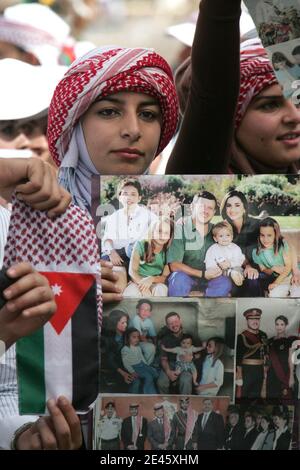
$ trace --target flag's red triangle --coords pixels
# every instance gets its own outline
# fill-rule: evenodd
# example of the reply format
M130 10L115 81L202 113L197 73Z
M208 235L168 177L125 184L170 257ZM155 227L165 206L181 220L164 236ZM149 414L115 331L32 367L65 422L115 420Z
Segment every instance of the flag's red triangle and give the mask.
M51 324L58 334L60 334L76 310L82 300L95 281L95 276L91 274L73 273L49 272L41 272L47 278L54 293L57 306L57 311L51 319L50 322Z

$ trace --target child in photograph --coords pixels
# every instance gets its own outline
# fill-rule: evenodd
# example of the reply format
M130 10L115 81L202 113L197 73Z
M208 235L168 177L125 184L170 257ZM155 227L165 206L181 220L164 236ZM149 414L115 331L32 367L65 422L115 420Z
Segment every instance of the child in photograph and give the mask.
M119 183L116 194L119 201L123 207L107 217L104 234L102 241L102 258L111 261L114 266L120 268L120 287L123 291L127 284L127 275L132 247L136 241L142 239L147 232L152 223L157 222L157 216L140 203L142 190L140 182L134 178L125 178Z
M222 338L216 337L211 337L207 342L206 350L207 354L203 362L202 368L201 379L197 387L196 391L198 395L205 396L215 396L218 394L219 390L223 384L224 378L224 367L223 363L220 359L223 353L224 346L224 342Z
M242 286L244 279L242 266L245 261L245 256L239 246L232 242L233 238L233 229L231 225L228 221L223 221L218 223L213 227L212 232L215 243L207 251L205 259L206 270L217 268L222 268L222 275L208 281L208 286L206 290L206 297L218 297L219 286L223 283L224 277L230 277L237 286Z
M140 333L137 329L133 328L129 328L126 333L125 340L125 345L121 351L121 355L124 366L128 372L135 376L140 378L144 380L143 389L143 394L157 394L157 390L155 385L155 381L158 377L158 373L155 368L150 366L146 361L140 346Z
M166 352L177 354L175 366L175 373L178 377L182 372L190 372L192 375L194 385L197 386L197 370L193 361L193 353L201 351L207 346L203 345L198 347L193 346L193 337L188 334L184 334L181 339L180 346L172 348L166 348L162 343L161 346L162 350Z
M134 297L157 296L163 297L168 295L168 288L165 282L170 272L167 262L166 254L167 250L171 243L173 238L174 226L173 221L165 217L153 224L149 231L149 235L146 239L136 242L133 248L129 268L129 274L132 280L122 294L125 297Z
M140 345L145 359L148 364L152 364L154 360L156 351L156 338L157 334L152 320L151 318L152 314L152 302L146 299L144 300L139 300L136 306L137 310L137 314L130 320L129 327L137 329L140 333L140 338L141 342Z
M268 297L275 297L296 297L300 287L291 285L292 254L289 245L284 239L281 233L279 224L272 217L268 217L260 222L259 227L258 245L256 249L253 249L252 256L254 262L259 266L260 270L264 275L261 281L264 287L269 290Z

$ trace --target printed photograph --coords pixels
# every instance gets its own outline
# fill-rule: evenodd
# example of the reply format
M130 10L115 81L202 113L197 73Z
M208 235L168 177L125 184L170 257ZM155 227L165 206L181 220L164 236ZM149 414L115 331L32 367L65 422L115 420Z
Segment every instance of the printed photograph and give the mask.
M300 38L300 6L298 0L245 0L245 3L253 19L264 47L266 47Z
M294 406L277 405L255 406L230 405L228 409L225 428L225 441L224 450L292 450L292 435L294 416Z
M216 176L150 176L130 177L109 176L101 177L101 192L98 185L93 199L102 201L94 212L98 238L101 239L101 256L112 263L114 271L118 274L118 286L124 297L242 297L300 297L300 291L295 281L297 275L300 255L300 191L299 176L270 175L248 176Z
M114 307L110 306L104 310L103 326L101 338L101 393L120 393L156 395L174 394L208 396L229 396L233 401L235 322L236 302L231 299L167 299L163 298L150 300L146 299L126 299Z
M299 95L300 81L300 39L297 40L285 42L281 44L277 44L266 49L271 63L272 63L278 81L281 85L285 96L289 97L293 96L293 100ZM295 100L293 104L297 104Z
M215 398L168 395L164 396L144 396L138 395L129 397L121 396L107 397L103 396L99 404L98 418L95 423L96 449L107 450L216 450L225 448L225 424L229 402L229 397L221 397Z
M292 298L288 302L283 299L239 299L237 303L237 322L236 361L236 402L242 402L252 400L267 399L268 403L284 401L290 403L299 396L299 339L300 301Z

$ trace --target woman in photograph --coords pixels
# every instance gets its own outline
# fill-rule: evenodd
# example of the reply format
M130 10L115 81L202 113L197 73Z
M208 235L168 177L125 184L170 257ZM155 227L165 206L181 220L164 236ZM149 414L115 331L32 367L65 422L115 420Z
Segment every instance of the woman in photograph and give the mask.
M258 246L252 252L252 259L259 267L261 273L260 278L261 287L264 292L267 291L269 297L297 297L299 293L299 288L291 283L292 277L293 254L289 245L281 234L279 225L275 219L268 217L259 222Z
M128 326L129 318L128 314L121 310L112 310L108 317L104 318L103 327L101 338L102 361L103 377L107 383L103 386L109 386L109 392L113 392L112 388L115 388L115 392L126 392L130 386L132 393L139 393L140 382L136 375L129 372L124 368L121 355L121 351L125 344L125 336Z
M259 220L248 214L248 201L243 193L237 190L230 190L224 197L220 206L220 212L223 219L229 222L233 229L233 242L239 246L246 258L243 266L244 272L245 282L241 288L233 287L234 295L241 296L244 291L248 296L253 297L261 296L262 295L258 281L259 273L254 264L252 258L252 252L257 242Z
M287 407L281 405L275 407L273 411L272 416L273 423L275 427L275 436L273 444L273 450L290 450L291 444L291 440L292 436L290 431L288 427L289 423L289 412Z
M273 450L273 446L275 434L272 424L272 420L270 416L266 415L263 415L260 424L261 430L251 448L251 450Z
M166 259L166 252L172 241L174 230L174 224L172 220L166 217L163 217L152 225L147 239L141 241L137 241L132 252L129 268L129 274L132 280L122 294L125 297L139 297L158 296L163 297L168 295L168 288L165 283L166 279L170 272Z
M167 166L167 173L194 174L206 173L263 174L273 173L288 174L298 173L300 168L300 116L298 91L295 87L292 99L286 99L265 51L258 39L256 43L242 47L240 58L240 91L236 110L233 137L229 145L228 154L224 153L220 155L212 151L213 161L210 166L211 172L207 171L204 165L203 159L195 158L191 168L189 168L190 162L186 159L186 155L176 154L177 159L170 160ZM180 67L175 75L177 90L180 101L181 114L186 115L190 87L194 64L188 59ZM192 155L197 154L197 146L193 148Z
M277 51L273 53L272 58L272 63L278 80L283 86L283 91L287 96L291 96L295 90L293 86L293 82L300 79L300 67L297 65L289 61L285 54Z
M197 395L204 396L214 396L218 395L220 389L223 384L224 378L224 366L222 360L219 358L223 355L224 343L223 339L217 337L213 337L208 339L206 349L207 354L204 360L202 365L201 378L199 384L196 388Z
M294 374L294 366L291 359L292 346L297 337L288 335L286 330L289 322L286 316L280 315L275 320L275 327L276 335L269 339L268 343L269 351L269 365L267 375L267 398L288 399L293 399Z

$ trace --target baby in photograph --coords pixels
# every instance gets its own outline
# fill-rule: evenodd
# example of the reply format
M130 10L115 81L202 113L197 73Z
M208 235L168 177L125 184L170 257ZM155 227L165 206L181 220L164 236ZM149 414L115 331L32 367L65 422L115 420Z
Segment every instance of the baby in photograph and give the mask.
M238 245L232 242L233 238L233 230L231 225L226 221L222 221L215 225L212 230L213 238L215 242L207 251L205 259L206 270L220 268L220 276L217 277L208 281L208 286L206 290L206 296L210 297L214 297L218 296L219 285L225 277L229 276L234 283L240 287L243 283L244 279L242 266L245 260L245 257Z
M197 370L193 361L193 354L197 352L201 351L207 347L205 342L201 347L197 347L193 346L193 337L188 334L184 334L181 339L180 346L172 348L166 348L162 343L161 346L162 350L166 352L177 354L175 366L175 373L178 377L182 372L189 372L192 374L194 386L198 386L197 377Z

